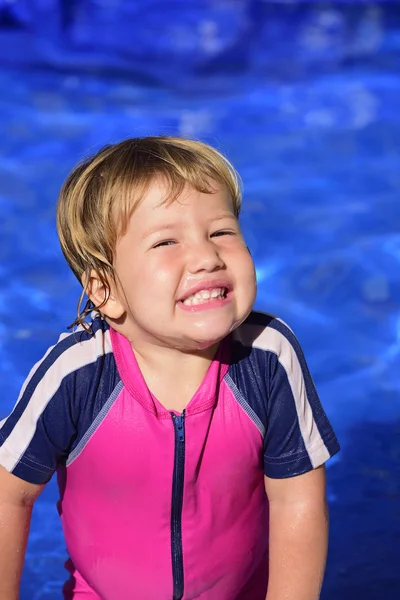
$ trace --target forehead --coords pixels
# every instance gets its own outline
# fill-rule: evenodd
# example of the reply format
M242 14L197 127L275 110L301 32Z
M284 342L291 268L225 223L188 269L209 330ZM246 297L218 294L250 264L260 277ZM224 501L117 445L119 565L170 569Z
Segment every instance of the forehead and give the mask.
M137 203L134 209L130 220L139 226L146 220L156 220L171 219L188 216L210 216L222 212L228 212L234 214L234 208L232 199L227 188L214 181L207 182L207 192L198 190L188 185L184 185L179 193L174 193L168 185L162 181L155 181L148 188Z

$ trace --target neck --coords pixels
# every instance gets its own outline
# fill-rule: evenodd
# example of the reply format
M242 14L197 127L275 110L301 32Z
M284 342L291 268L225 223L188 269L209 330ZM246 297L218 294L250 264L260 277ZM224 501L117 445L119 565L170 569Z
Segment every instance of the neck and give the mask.
M190 377L190 373L195 373L204 369L206 371L213 360L217 351L219 345L218 343L206 349L198 351L184 351L173 348L144 344L138 345L131 342L133 350L138 361L140 367L145 366L149 369L156 371L160 374L168 374L168 378L178 375L181 380L183 375Z
M199 388L205 377L217 350L218 344L204 351L194 353L178 351L174 349L158 347L132 346L139 367L149 389L162 405L169 410L175 410L181 413Z

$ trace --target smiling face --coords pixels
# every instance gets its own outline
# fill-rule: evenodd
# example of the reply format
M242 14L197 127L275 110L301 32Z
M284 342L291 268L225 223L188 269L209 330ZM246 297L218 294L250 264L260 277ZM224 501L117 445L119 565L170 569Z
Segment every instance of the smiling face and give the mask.
M247 317L255 300L256 286L254 265L241 233L228 192L214 184L215 193L203 193L187 186L176 200L164 202L167 191L162 182L154 182L134 211L125 233L117 242L114 265L118 286L110 291L115 299L113 316L118 316L118 329L135 345L149 343L185 351L194 351L208 348L221 340ZM107 316L107 306L104 311Z

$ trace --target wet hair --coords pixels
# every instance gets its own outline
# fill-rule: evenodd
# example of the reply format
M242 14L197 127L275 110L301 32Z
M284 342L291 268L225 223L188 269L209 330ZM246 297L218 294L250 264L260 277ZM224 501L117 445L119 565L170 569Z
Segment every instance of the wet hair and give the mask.
M57 229L62 251L70 267L84 287L78 303L77 318L70 327L81 325L87 330L86 316L95 308L100 310L107 300L107 293L102 304L96 307L89 299L82 309L91 271L95 270L106 290L115 278L113 265L116 243L126 230L130 219L136 207L152 183L159 178L166 183L167 194L164 201L174 201L187 185L202 193L215 193L216 185L228 190L232 201L235 214L239 215L241 203L241 189L239 176L233 166L219 151L202 142L176 137L153 137L133 138L105 147L79 164L68 177L61 190L57 208Z

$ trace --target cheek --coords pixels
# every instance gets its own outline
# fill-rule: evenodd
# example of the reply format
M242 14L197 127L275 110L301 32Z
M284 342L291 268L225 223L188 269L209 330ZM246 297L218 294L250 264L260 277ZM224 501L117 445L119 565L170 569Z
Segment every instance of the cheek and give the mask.
M159 254L159 255L144 257L141 261L136 272L137 282L141 289L146 288L148 292L153 291L155 300L157 297L160 301L164 298L163 293L173 293L179 278L178 270L174 264L173 258L168 256Z
M159 268L161 269L153 270L151 280L155 285L166 285L171 282L171 275L170 271L166 268Z
M155 255L148 261L143 261L143 266L144 276L151 280L155 285L162 285L171 284L174 278L174 262L173 257L164 252L159 255Z
M255 266L252 258L248 249L244 246L234 259L235 270L242 281L248 284L255 280L256 275L255 272Z
M237 282L241 291L241 295L242 301L246 304L253 305L256 298L257 288L255 265L249 253L242 258L237 274Z

